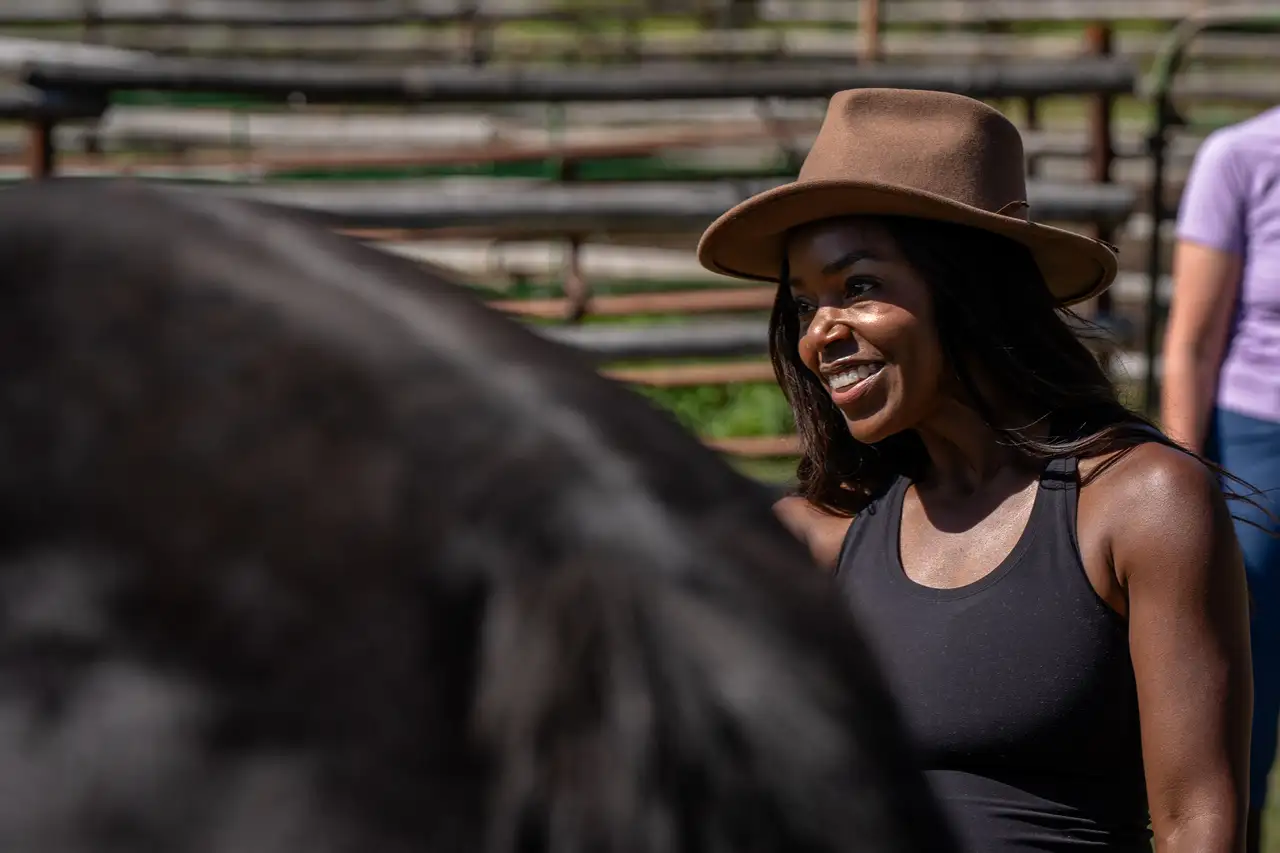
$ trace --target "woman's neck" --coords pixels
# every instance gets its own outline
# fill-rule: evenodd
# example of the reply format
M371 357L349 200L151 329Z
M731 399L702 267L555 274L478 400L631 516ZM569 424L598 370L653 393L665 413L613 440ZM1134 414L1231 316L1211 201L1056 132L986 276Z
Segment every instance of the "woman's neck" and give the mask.
M1034 464L1020 448L1008 446L996 431L986 424L976 411L959 403L949 401L933 416L915 428L928 454L929 464L923 482L931 487L962 495L976 493L997 478L1013 469L1027 469ZM1048 433L1047 424L1037 424L1033 431Z

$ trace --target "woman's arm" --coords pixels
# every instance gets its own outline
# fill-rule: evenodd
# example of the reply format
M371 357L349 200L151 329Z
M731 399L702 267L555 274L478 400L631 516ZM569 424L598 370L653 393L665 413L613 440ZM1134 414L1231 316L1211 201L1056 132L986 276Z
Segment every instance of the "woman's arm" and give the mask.
M1152 823L1158 853L1239 853L1244 847L1252 695L1245 573L1229 513L1216 477L1197 461L1169 447L1151 444L1136 449L1107 478L1119 493L1112 502L1117 523L1110 538L1115 571L1128 596L1130 646L1138 691L1142 742Z
M1171 437L1197 452L1203 451L1220 368L1238 292L1245 244L1247 181L1233 149L1230 134L1221 132L1211 135L1199 148L1180 204L1173 272L1173 292L1163 349L1162 426Z
M818 566L829 572L835 571L844 537L851 519L829 515L799 496L788 496L777 501L774 506L775 514L794 536L806 545Z
M1162 426L1171 437L1196 452L1203 452L1231 319L1236 300L1241 271L1241 259L1238 255L1188 241L1178 241L1174 255L1173 294L1163 348L1164 371L1161 412Z

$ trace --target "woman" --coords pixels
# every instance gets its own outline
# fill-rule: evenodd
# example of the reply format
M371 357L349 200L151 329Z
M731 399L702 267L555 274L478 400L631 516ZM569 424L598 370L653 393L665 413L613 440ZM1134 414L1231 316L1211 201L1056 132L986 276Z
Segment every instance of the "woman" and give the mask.
M1273 109L1238 125L1215 132L1200 147L1183 195L1174 260L1174 291L1164 349L1163 423L1172 437L1215 460L1233 474L1263 490L1280 489L1280 109ZM1252 633L1254 696L1250 790L1250 851L1256 851L1269 774L1275 760L1280 706L1280 533L1274 500L1259 500L1271 514L1248 508L1236 525L1253 596Z
M1243 845L1250 692L1245 576L1216 472L1123 407L1100 367L1056 310L1102 291L1117 271L1114 252L1099 242L1028 221L1021 139L1002 114L976 101L950 94L882 89L838 93L797 181L754 197L725 214L703 235L698 258L710 269L738 277L780 281L771 324L771 354L803 440L799 495L781 501L777 511L845 590L883 661L932 782L969 849L991 853L1093 849L1148 852L1152 831L1160 853L1236 853Z

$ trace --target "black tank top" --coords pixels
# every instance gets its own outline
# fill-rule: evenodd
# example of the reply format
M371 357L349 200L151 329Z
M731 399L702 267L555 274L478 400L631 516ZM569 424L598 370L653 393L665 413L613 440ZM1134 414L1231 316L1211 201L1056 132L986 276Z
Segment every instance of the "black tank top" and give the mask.
M836 572L894 689L928 777L966 849L975 853L1098 850L1150 853L1150 842L1135 682L1124 619L1101 600L1085 574L1076 539L1077 474L1075 460L1053 460L1044 470L1027 526L1011 552L995 570L972 584L952 589L935 589L912 582L902 568L898 549L902 504L910 482L903 477L853 521L844 542Z

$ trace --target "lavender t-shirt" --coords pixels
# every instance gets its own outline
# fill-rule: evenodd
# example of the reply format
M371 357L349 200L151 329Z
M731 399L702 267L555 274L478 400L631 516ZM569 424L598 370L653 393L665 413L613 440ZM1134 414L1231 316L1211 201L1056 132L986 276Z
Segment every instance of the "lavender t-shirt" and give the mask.
M1280 108L1275 108L1244 122L1213 132L1199 148L1182 199L1177 230L1178 238L1240 255L1243 259L1243 277L1226 355L1221 370L1217 402L1220 407L1253 417L1280 422Z

